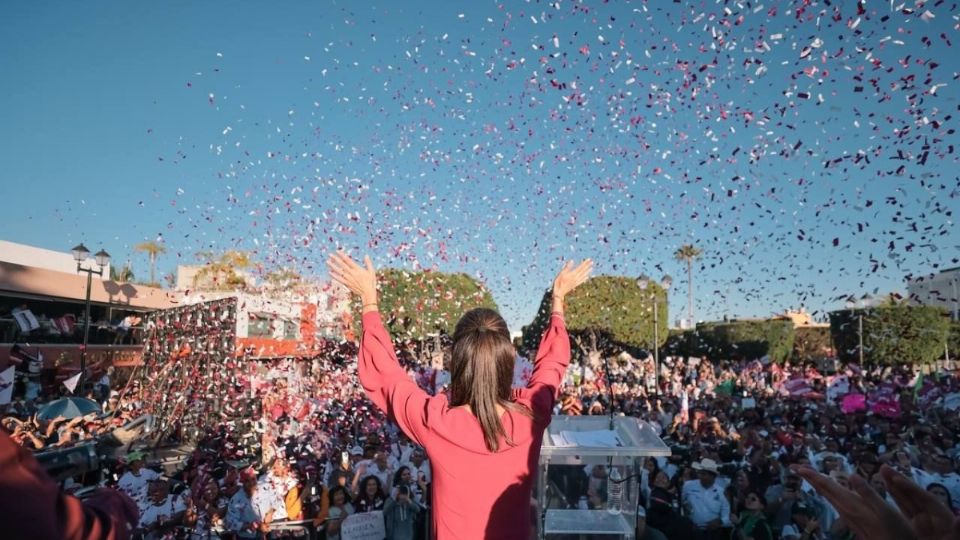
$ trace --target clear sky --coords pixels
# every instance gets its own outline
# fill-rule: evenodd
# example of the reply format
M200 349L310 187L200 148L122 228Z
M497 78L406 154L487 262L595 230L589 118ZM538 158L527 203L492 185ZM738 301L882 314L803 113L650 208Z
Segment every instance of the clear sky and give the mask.
M839 297L904 289L904 276L958 265L960 193L956 130L960 36L956 2L693 2L561 1L433 2L40 2L13 0L0 20L0 155L4 165L0 186L7 213L0 238L64 251L79 242L132 262L139 278L148 277L146 258L131 249L139 241L161 238L169 248L158 269L166 274L179 263L194 263L196 250L246 249L268 270L282 265L325 278L322 262L335 245L373 256L377 264L469 272L487 282L512 328L528 323L562 258L593 257L599 273L674 275L670 320L685 308L686 270L671 257L677 246L692 242L706 251L695 267L697 319L764 315L801 304L818 313L842 306Z

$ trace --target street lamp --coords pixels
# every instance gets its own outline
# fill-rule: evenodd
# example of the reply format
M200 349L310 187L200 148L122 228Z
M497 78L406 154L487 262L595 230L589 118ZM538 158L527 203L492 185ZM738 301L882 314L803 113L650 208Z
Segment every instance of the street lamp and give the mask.
M655 291L651 291L650 297L653 301L654 331L654 344L653 348L655 363L655 395L659 396L660 389L659 385L660 373L659 350L659 333L658 310L658 303ZM648 287L651 278L643 274L637 278L636 282L641 291L645 291ZM665 292L669 290L672 284L672 279L669 275L665 275L661 280L660 285Z
M846 306L848 310L857 309L858 321L859 363L862 369L864 366L863 338L863 314L862 310L869 305L873 298L869 294L865 294L858 300L853 296L848 297L846 301Z
M87 348L90 324L90 301L92 281L92 274L102 276L104 271L110 260L110 256L103 248L94 255L95 262L99 270L83 267L82 263L88 259L90 252L82 243L71 250L74 258L77 263L77 272L86 272L87 276L84 325L83 342L81 350L80 371L80 375L77 386L82 392L85 374Z

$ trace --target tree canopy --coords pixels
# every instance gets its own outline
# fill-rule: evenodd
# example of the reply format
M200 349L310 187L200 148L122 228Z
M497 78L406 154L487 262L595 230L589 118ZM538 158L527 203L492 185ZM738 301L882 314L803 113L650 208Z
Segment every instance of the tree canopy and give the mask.
M380 309L386 326L393 337L403 339L422 339L440 332L452 334L456 324L464 312L477 307L483 307L498 310L490 292L479 282L465 273L445 273L433 271L422 271L414 272L398 269L386 268L378 271ZM355 312L354 320L359 322L360 304L356 301L353 306Z
M668 336L668 314L666 291L652 280L645 291L639 288L634 278L621 276L597 276L591 278L577 288L566 298L565 319L567 329L573 338L582 340L589 338L587 345L593 345L592 340L596 340L596 346L611 351L620 351L634 349L652 349L654 345L654 301L657 305L659 347L663 345ZM541 336L549 321L551 306L551 293L548 289L544 294L536 318L528 325L523 327L523 346L532 352L538 347Z
M196 255L204 264L197 272L193 278L194 286L199 289L218 290L241 290L246 288L247 282L241 272L253 266L252 258L248 253L236 250L229 250L219 255L209 252L200 252Z
M783 361L789 358L793 350L795 331L792 320L770 319L768 320L737 320L697 324L697 331L710 345L710 355L718 358L754 360L766 356L775 361Z
M840 360L847 361L859 361L859 317L863 316L863 344L864 362L873 365L920 364L933 362L943 355L950 327L950 322L945 311L941 308L930 306L889 305L882 307L835 311L830 313L831 332Z

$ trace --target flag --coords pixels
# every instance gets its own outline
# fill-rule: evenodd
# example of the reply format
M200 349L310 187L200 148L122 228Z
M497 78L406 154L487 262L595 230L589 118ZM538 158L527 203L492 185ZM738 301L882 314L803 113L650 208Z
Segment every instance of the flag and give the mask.
M806 377L801 375L799 376L794 376L785 381L780 391L790 397L800 397L811 393L812 389Z
M866 402L866 397L864 394L856 393L850 393L843 397L841 407L842 412L846 414L851 414L858 411L866 410L867 407Z
M82 372L78 372L78 373L74 375L63 381L64 386L72 393L74 393L76 387L79 381Z
M0 373L0 405L4 405L11 402L13 393L15 376L15 367L10 365L7 369Z

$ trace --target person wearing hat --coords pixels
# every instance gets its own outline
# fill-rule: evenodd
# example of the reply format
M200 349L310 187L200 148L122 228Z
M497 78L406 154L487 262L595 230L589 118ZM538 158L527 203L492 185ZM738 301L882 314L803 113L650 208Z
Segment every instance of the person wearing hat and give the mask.
M144 456L143 452L137 451L133 451L126 456L126 460L128 469L121 477L118 482L118 488L127 495L141 508L147 503L147 495L148 483L160 477L158 473L150 469L144 468Z
M686 481L683 485L681 496L681 502L686 514L697 528L697 538L705 540L727 538L724 529L731 527L729 502L725 495L723 488L717 484L716 480L719 473L718 465L713 459L706 458L693 464L693 469L697 471L699 478Z

